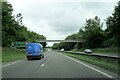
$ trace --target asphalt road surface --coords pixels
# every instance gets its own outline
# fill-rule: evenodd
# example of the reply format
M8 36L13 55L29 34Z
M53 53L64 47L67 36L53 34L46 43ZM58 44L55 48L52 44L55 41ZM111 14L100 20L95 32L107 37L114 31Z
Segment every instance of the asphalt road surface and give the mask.
M31 60L23 59L18 61L10 62L2 65L2 78L114 78L114 74L113 76L112 73L107 72L107 71L100 68L95 67L97 66L89 65L89 64L79 60L74 59L70 57L64 55L58 52L52 51L48 52L45 53L45 58L44 58L40 60L35 60L37 59Z

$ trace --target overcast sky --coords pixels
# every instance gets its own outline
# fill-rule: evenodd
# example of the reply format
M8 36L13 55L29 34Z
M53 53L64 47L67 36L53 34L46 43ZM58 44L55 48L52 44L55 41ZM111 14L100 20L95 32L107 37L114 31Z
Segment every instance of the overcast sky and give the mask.
M113 12L114 11L114 7L117 3L119 0L83 0L8 0L12 5L14 10L13 13L14 14L16 14L21 13L23 17L23 25L25 25L28 29L28 30L36 32L36 33L44 35L48 40L62 40L67 36L73 33L77 33L79 30L84 24L86 19L95 18L93 17L97 16L101 19L102 23L106 17L110 16ZM54 43L48 43L49 47L50 46ZM104 28L105 30L105 25Z

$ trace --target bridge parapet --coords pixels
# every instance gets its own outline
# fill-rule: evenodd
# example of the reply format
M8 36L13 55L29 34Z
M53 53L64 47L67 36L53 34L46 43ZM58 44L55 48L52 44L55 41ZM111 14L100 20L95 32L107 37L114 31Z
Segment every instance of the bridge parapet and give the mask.
M40 40L37 42L84 42L84 40Z

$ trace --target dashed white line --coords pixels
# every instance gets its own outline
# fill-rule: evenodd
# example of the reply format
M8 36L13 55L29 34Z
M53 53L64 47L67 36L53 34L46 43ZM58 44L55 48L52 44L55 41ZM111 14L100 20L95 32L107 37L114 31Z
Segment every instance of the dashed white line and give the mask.
M8 64L1 66L4 67L17 63L22 61L17 61L9 64Z
M40 66L43 67L45 65L43 64Z
M83 65L96 71L110 78L114 78L113 77L104 72L101 71L90 66L79 61L72 58L68 56L64 55L66 57L75 61L76 62L77 62ZM61 55L62 55L62 54L61 53Z

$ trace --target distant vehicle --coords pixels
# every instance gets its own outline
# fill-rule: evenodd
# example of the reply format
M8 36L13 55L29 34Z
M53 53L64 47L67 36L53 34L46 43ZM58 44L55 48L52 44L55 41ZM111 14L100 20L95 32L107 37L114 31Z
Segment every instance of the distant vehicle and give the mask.
M64 51L63 47L60 51Z
M84 52L87 53L92 53L92 50L90 49L85 49Z
M26 56L28 60L32 59L33 58L40 58L38 59L44 58L43 49L42 45L39 43L28 43L28 45L26 49Z
M48 52L50 52L50 49L48 49Z

